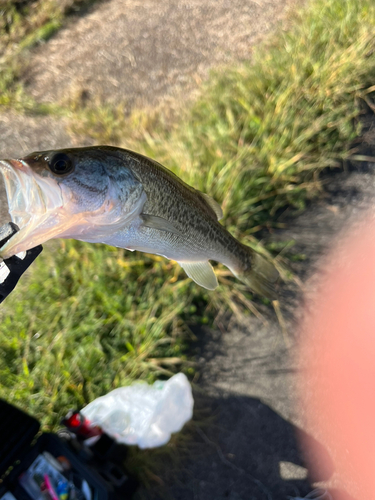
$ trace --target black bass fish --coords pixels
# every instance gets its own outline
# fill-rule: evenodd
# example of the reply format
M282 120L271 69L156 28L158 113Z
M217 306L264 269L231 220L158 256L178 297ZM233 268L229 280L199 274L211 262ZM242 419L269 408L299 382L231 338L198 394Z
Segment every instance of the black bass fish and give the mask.
M132 151L108 146L90 147L33 153L21 159L0 161L0 170L4 178L12 221L20 227L20 231L0 249L0 257L4 259L54 238L70 238L95 243L103 243L130 250L136 250L159 255L178 262L188 276L201 286L212 291L219 284L209 260L220 262L230 269L233 274L257 293L270 297L274 297L273 284L279 275L274 267L255 251L239 242L218 222L223 216L221 208L214 199L186 184L170 171L155 161Z

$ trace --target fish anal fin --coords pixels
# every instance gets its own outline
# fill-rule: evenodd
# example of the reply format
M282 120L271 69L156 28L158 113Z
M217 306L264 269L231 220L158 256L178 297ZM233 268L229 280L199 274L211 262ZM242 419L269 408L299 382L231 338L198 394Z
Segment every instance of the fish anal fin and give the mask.
M215 213L217 218L217 220L221 220L223 216L223 212L221 207L218 202L217 202L210 196L204 193L201 193L201 194L204 198L206 202L212 209Z
M202 262L178 262L185 271L187 275L199 285L205 288L210 290L214 290L218 285L217 279L213 269L211 265L207 260Z
M142 221L142 226L163 231L165 231L180 235L181 235L180 231L170 222L164 218L143 213L139 216L141 216Z

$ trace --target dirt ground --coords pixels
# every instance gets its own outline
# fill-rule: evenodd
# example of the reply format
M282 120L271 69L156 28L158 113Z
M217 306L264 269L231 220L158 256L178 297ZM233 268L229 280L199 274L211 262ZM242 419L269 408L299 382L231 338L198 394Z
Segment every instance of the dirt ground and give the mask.
M153 0L125 0L107 2L87 16L77 19L44 47L38 51L25 69L25 78L28 92L40 101L55 102L67 97L78 87L93 95L102 96L113 102L124 101L137 105L152 104L167 97L180 95L181 90L192 89L207 75L210 68L234 60L249 59L253 45L280 17L286 2L263 0L188 0L164 0L160 2Z
M97 5L82 17L73 18L67 26L48 42L33 51L24 70L24 81L27 92L40 102L63 102L76 92L85 91L90 99L99 96L113 102L126 101L131 106L153 105L163 100L180 99L197 89L211 68L236 60L249 59L252 47L281 21L287 3L283 0L167 0L160 2L153 0L109 0ZM172 480L167 480L163 493L174 499L286 500L290 496L305 496L315 485L298 444L297 433L307 433L313 440L319 437L310 429L305 429L303 409L297 405L295 390L303 361L294 357L293 338L298 335L297 327L302 295L294 288L285 287L281 304L286 319L292 345L286 346L276 317L270 310L262 309L266 321L252 317L220 326L217 330L195 329L198 341L194 348L202 373L196 392L198 405L211 409L216 418L211 426L197 431L195 439L198 451L194 457L182 464L182 471ZM286 213L285 222L288 228L273 234L273 240L296 240L296 248L306 255L306 260L294 264L294 270L303 282L313 274L319 257L326 251L335 235L373 201L374 183L373 165L328 178L326 198L295 219ZM73 144L62 118L19 116L13 113L1 113L0 117L1 157L18 156L31 151L65 147ZM6 204L3 193L1 198L1 222L6 220Z

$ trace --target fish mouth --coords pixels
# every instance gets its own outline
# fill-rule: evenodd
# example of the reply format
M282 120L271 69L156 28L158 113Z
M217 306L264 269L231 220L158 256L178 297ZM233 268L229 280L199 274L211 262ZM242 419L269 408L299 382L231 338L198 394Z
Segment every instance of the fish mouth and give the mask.
M46 235L46 228L50 233L59 221L55 214L57 208L62 206L63 202L61 190L56 182L51 179L42 177L34 173L23 160L0 160L0 171L3 177L7 195L8 209L11 219L20 229L7 243L0 248L0 257L5 259L39 245L51 237Z
M17 160L0 160L0 170L3 176L7 196L9 213L14 223L21 228L27 224L31 217L31 216L27 211L28 205L25 194L30 191L31 183L31 176L20 173L24 170L21 162Z

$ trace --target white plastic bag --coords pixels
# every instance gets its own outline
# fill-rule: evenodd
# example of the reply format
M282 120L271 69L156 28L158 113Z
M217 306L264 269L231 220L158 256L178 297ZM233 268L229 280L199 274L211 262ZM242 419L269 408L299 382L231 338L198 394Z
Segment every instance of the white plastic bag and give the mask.
M141 449L157 447L165 444L169 441L171 434L180 430L186 422L192 418L193 408L194 403L190 383L184 374L180 373L173 376L167 381L157 381L151 386L145 383L138 382L130 386L118 388L88 404L81 413L94 424L99 426L119 443L131 445L137 444Z

